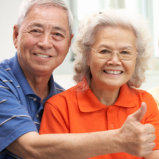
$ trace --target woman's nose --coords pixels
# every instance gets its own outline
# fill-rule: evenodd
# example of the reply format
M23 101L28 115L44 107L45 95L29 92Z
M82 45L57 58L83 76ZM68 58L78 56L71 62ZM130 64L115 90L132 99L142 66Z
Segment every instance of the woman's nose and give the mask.
M109 63L115 65L113 64L117 65L115 64L120 64L121 62L120 58L118 54L118 52L113 52L111 55L111 56L108 60Z

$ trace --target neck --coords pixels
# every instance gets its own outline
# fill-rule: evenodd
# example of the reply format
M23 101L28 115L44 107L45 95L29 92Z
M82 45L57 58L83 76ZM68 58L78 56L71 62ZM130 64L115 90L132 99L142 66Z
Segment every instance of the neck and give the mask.
M111 89L102 87L100 88L95 86L95 84L93 85L92 83L91 88L91 89L95 95L99 100L102 104L109 106L109 105L113 105L117 99L119 94L120 88L116 89Z
M35 74L35 76L27 74L25 74L27 80L29 84L33 90L35 94L41 98L41 101L43 101L45 97L46 98L48 96L49 92L49 85L48 81L49 83L50 76L46 77L47 76L36 76Z

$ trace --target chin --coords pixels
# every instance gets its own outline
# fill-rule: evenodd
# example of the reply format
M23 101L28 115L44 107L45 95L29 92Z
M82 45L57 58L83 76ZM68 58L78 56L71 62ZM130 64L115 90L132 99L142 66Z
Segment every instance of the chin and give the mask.
M105 87L107 89L114 89L112 90L117 89L118 89L123 85L126 83L122 84L124 83L116 83L118 82L114 83L115 82L111 83L104 83L103 85L103 89Z

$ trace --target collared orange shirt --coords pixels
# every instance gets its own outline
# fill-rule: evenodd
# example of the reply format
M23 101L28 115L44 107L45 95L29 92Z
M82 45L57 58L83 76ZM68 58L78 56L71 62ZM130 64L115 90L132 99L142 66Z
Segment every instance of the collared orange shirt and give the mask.
M157 108L157 105L153 98L150 94L143 90L133 89L135 88L129 88L127 84L126 84L121 87L119 96L116 102L112 106L107 106L101 103L93 93L88 86L86 82L83 81L75 86L59 94L54 96L47 101L44 110L44 112L41 124L40 132L41 134L56 133L81 133L88 132L103 131L120 128L123 124L129 115L135 112L141 106L141 102L147 102L147 111L145 115L141 121L144 124L149 123L154 125L156 130L156 145L155 149L159 149L159 112ZM141 159L140 157L136 157L125 153L116 153L114 154L110 154L91 158L93 159ZM87 89L82 89L84 83L87 87Z

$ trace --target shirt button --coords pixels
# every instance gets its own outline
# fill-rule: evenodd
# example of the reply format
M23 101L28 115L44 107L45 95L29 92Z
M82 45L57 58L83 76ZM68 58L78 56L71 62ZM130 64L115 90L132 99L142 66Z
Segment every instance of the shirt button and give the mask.
M37 114L36 117L39 118L39 114Z
M110 127L112 129L114 129L114 124L111 124Z

